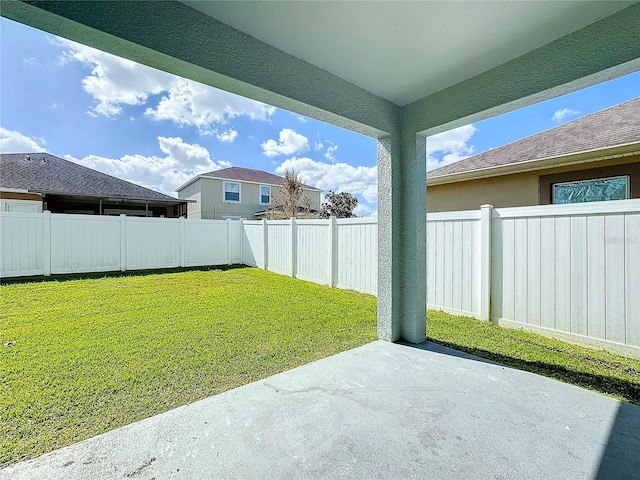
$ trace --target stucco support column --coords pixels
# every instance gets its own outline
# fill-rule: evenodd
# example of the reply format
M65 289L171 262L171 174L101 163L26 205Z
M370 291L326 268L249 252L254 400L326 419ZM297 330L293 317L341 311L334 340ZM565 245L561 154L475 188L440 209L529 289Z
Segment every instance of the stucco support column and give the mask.
M420 343L426 339L426 139L412 134L406 135L398 134L379 139L378 144L378 230L378 337L387 341L405 340L414 343Z

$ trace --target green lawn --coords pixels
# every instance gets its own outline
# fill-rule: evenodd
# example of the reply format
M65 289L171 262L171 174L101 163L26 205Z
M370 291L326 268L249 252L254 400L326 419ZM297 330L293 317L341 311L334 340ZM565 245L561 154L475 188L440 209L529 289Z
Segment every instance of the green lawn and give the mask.
M31 283L5 281L0 293L0 465L32 457L167 410L374 340L376 336L376 300L372 296L320 286L252 268L227 268L210 270L99 276L81 279L56 279ZM430 311L427 332L430 340L517 367L597 390L640 405L640 361L470 319Z
M173 408L366 343L376 338L376 299L371 296L325 287L250 268L233 268L217 270L3 285L0 290L0 465L32 457Z

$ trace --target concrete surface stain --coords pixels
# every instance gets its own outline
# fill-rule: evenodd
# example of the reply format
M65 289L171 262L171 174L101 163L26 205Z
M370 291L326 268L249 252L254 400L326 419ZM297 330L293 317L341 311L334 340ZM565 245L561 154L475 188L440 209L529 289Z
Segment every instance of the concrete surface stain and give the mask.
M132 477L143 472L143 470L152 464L156 459L157 458L153 457L152 458L146 461L137 468L132 472L126 475L126 477Z

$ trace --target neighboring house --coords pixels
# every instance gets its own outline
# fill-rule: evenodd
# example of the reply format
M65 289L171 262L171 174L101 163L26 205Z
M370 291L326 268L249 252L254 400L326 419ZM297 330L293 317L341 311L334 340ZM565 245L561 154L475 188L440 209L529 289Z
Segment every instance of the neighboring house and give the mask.
M231 167L220 170L198 175L176 189L179 199L194 201L188 205L188 218L217 219L237 218L252 219L263 218L268 210L273 204L273 199L279 195L283 181L282 177L260 170L238 167ZM309 198L312 211L319 211L321 202L321 189L310 186L305 186L305 195Z
M427 174L427 208L429 212L477 209L484 204L491 204L497 207L507 207L640 198L640 97L509 144L434 170Z
M0 211L39 212L46 210L56 213L110 215L124 214L134 216L172 217L186 214L186 202L111 176L46 153L23 153L19 154L0 154Z

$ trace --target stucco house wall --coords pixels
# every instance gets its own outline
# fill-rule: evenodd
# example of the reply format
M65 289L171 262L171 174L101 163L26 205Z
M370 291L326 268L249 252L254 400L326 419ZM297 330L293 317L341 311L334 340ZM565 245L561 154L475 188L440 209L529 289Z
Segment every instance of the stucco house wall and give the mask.
M551 185L554 183L601 178L624 175L630 175L630 198L640 198L640 155L630 157L552 168L537 171L527 172L435 185L427 185L427 212L467 210L478 210L482 204L490 204L497 208L551 204Z
M179 199L196 200L188 205L188 218L217 219L223 219L227 217L240 217L248 219L255 219L254 213L269 209L270 204L260 204L260 186L271 186L271 196L278 196L279 186L230 180L216 179L203 177L198 179L178 192ZM240 183L240 202L229 202L224 200L224 182ZM321 203L321 191L309 190L305 192L311 200L311 208L319 211Z
M179 199L191 200L194 203L189 203L187 206L187 218L202 218L201 208L203 204L202 199L201 184L201 180L198 180L187 186L180 192L178 194Z

